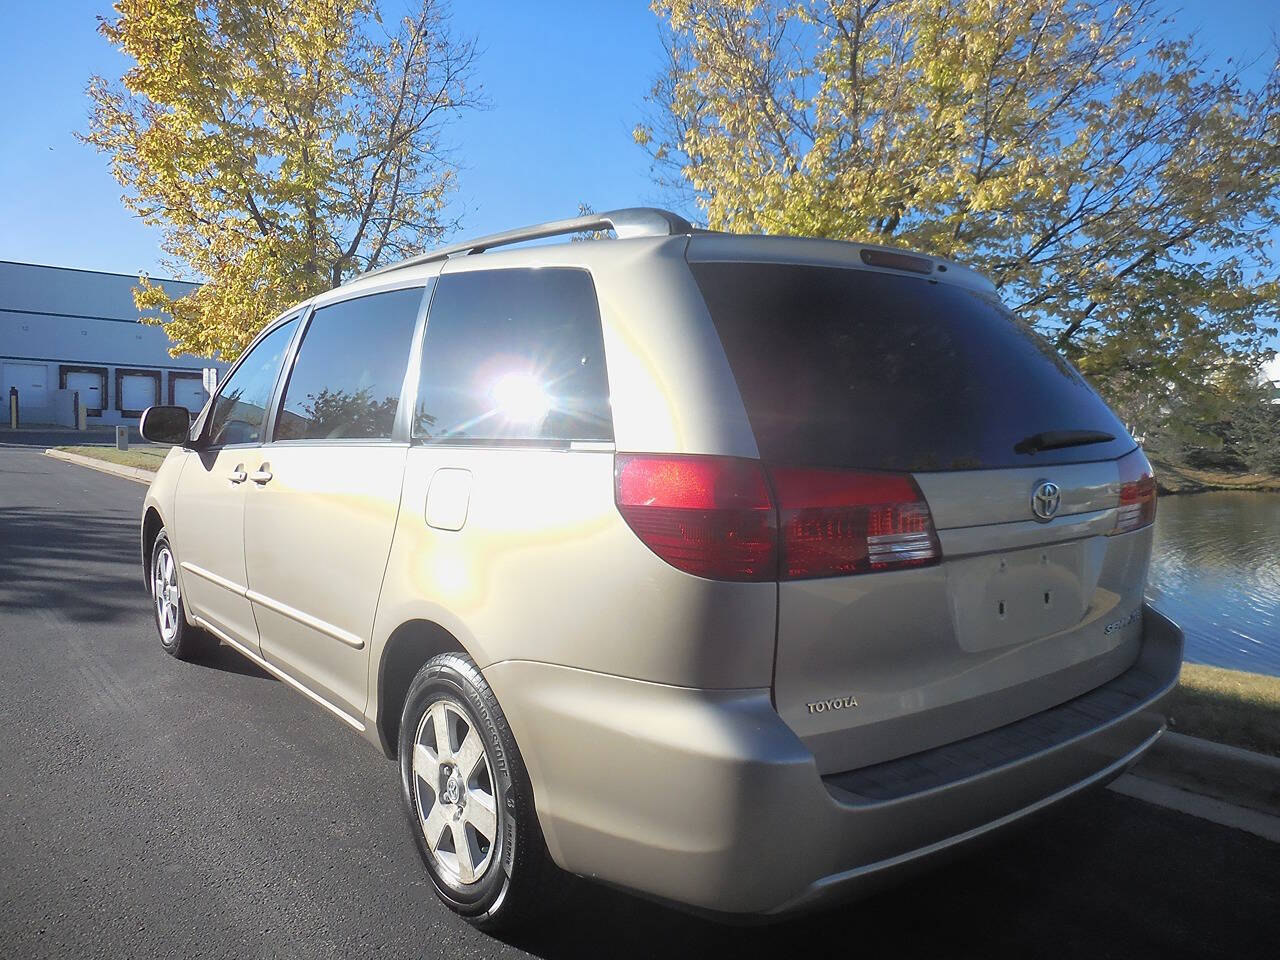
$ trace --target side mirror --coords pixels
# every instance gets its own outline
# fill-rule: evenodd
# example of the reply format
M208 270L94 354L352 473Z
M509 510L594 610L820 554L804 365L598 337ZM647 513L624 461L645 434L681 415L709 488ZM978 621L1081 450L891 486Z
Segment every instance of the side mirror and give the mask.
M149 407L144 411L140 419L139 429L143 438L152 442L166 444L182 444L187 441L191 422L190 412L185 407L177 406L158 405Z

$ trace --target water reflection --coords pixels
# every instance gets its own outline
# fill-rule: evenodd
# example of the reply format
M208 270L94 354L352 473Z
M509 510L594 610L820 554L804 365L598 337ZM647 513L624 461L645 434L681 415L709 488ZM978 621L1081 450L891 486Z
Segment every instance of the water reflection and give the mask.
M1215 492L1162 498L1158 506L1154 554L1148 590L1151 601L1181 625L1186 635L1186 659L1195 662L1280 676L1280 493Z

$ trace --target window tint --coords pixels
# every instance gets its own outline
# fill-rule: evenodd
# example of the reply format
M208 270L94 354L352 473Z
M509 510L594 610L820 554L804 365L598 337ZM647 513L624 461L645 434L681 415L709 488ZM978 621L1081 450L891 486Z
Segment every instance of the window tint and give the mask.
M420 287L361 297L316 310L304 334L283 395L274 437L278 440L362 438L388 439L392 436L412 335L423 293Z
M766 460L790 464L911 470L943 470L1026 466L1114 458L1135 446L1120 422L1069 364L993 297L946 283L863 270L778 264L691 263L739 386L762 455ZM1114 436L1112 441L1030 453L1016 452L1018 444L1044 431L1094 431Z
M220 389L212 404L208 435L210 445L217 446L232 444L261 442L266 410L286 351L296 328L298 318L294 317L274 329L254 347Z
M464 272L439 279L427 322L415 423L415 436L440 441L612 440L612 427L600 321L590 274L578 269L541 268Z

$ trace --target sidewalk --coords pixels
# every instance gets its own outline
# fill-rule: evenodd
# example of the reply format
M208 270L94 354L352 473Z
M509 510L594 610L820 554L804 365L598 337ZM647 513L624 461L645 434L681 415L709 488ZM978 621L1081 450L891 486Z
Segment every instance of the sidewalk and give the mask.
M135 467L114 463L101 459L55 449L49 448L43 451L47 456L67 462L149 485L155 475L155 471L140 467ZM77 436L83 437L83 433Z
M115 445L115 426L94 425L82 432L71 428L53 425L41 425L20 428L16 432L6 426L0 429L0 446L17 446L45 448L66 445ZM135 424L129 426L129 443L144 443Z
M1167 731L1131 770L1111 784L1109 789L1127 796L1256 835L1274 843L1280 843L1280 759L1227 745Z

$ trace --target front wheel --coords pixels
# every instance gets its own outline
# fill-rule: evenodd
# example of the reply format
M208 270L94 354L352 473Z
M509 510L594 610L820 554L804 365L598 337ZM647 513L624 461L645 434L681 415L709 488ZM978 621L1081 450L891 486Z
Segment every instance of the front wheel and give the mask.
M150 581L156 626L162 646L169 654L182 659L189 659L208 645L208 638L203 632L187 623L185 608L178 579L176 558L166 532L163 528L155 540L151 554Z
M468 656L452 653L433 658L422 667L408 688L398 739L402 792L415 841L440 900L474 925L489 930L512 926L536 912L558 881L558 872L547 853L535 813L528 776L504 716L488 684Z

